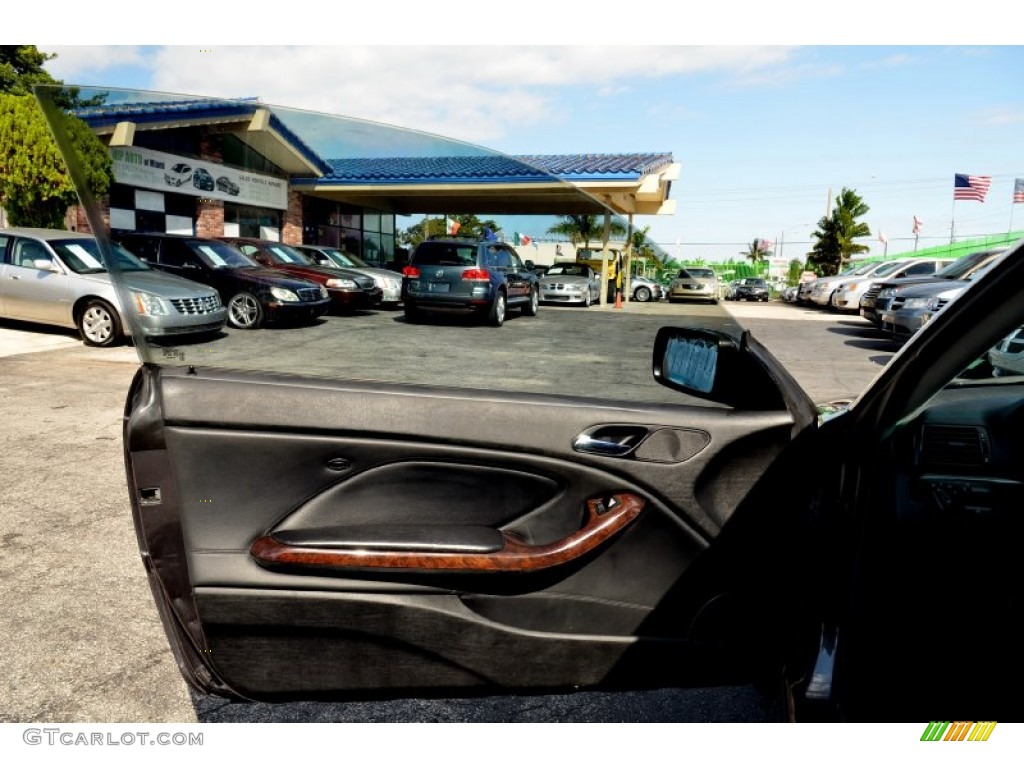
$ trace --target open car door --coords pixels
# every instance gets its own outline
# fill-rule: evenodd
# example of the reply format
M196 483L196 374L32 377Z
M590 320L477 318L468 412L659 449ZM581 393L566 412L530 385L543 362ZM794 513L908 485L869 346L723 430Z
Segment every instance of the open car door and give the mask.
M776 503L789 489L785 458L815 425L814 407L777 362L716 308L707 320L718 332L675 337L705 351L715 348L733 368L713 387L668 391L651 402L587 392L578 368L568 369L556 391L532 391L487 362L494 385L459 386L466 374L454 358L449 379L431 384L404 382L382 359L373 375L352 379L340 363L334 375L309 376L280 364L273 336L230 335L260 341L237 357L217 357L220 341L173 346L134 334L142 363L126 402L124 436L128 485L141 554L172 649L186 680L199 691L258 700L643 687L768 683L785 700L784 669L805 667L820 633L796 575L806 505ZM291 161L282 144L318 175L331 171L319 156L344 157L360 150L444 164L472 154L537 175L553 211L603 212L600 202L546 173L485 150L388 127L241 102L110 91L41 91L40 95L101 243L109 225L84 180L69 121L85 121L107 144L124 142L129 122L140 147L160 130L195 139L208 167L211 142L240 162L271 168ZM654 324L637 341L660 372L669 336L657 351ZM459 325L423 328L438 349L443 333L458 339ZM292 190L306 189L317 206L316 183L296 172ZM650 362L634 374L653 385ZM205 196L237 194L225 184ZM159 163L157 152L137 154ZM340 326L331 343L346 339Z
M1010 720L1020 715L1021 655L1013 650L1023 597L1018 554L1024 497L1024 344L1024 246L1017 246L936 315L848 410L819 426L811 403L773 358L717 308L689 311L683 324L620 315L533 317L526 328L479 329L452 322L402 326L397 319L333 319L305 332L243 332L191 345L145 338L127 292L121 302L142 362L127 401L124 432L128 487L142 556L172 649L187 680L200 691L260 700L494 693L765 683L805 713L860 719L929 719L939 711ZM454 174L473 158L516 179L504 196L458 202L481 213L538 215L515 192L534 180L528 195L558 214L600 215L602 202L522 161L420 134L259 104L108 91L41 89L40 98L101 244L115 222L90 195L78 121L111 144L158 144L146 131L170 131L163 144L193 147L206 168L219 156L274 172L264 182L290 184L285 201L307 194L305 211L345 223L331 174L347 167L346 207L371 195L382 156L412 174ZM456 206L451 178L432 190L416 186L419 206ZM546 355L547 375L526 376L516 366L529 355ZM221 184L200 201L237 195L241 185ZM616 358L603 356L613 332L626 341ZM365 242L387 242L378 214ZM374 355L397 332L401 354ZM565 336L580 343L555 356L549 348ZM625 364L640 349L642 364Z

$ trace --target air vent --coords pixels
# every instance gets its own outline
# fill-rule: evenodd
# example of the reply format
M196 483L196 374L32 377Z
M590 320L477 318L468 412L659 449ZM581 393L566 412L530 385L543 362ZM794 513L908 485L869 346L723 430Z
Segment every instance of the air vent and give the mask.
M966 467L976 467L985 465L989 460L989 441L985 428L974 426L935 425L925 425L922 432L920 459L921 464Z

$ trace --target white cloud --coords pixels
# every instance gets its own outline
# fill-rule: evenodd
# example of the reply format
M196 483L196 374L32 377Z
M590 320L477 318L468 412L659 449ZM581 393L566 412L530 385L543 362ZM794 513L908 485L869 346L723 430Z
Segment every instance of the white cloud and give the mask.
M1005 108L999 108L990 110L983 114L982 123L989 125L1010 125L1024 123L1024 109L1017 107L1009 107Z
M863 66L865 69L886 68L890 68L902 66L911 63L915 59L911 56L903 53L890 55L873 61L866 62Z
M83 78L90 78L102 75L106 70L116 67L130 65L146 67L146 59L140 46L80 46L66 45L48 46L42 45L39 49L49 53L57 53L57 58L48 62L45 67L48 72L56 78L70 83L81 82Z
M175 46L158 49L146 63L153 71L152 89L176 93L228 97L257 96L265 102L384 122L475 142L489 142L558 113L559 89L574 86L591 87L596 92L628 87L637 79L705 72L747 74L786 63L790 49L775 47L542 46L538 47L469 46L363 46L215 47L207 54L198 47Z

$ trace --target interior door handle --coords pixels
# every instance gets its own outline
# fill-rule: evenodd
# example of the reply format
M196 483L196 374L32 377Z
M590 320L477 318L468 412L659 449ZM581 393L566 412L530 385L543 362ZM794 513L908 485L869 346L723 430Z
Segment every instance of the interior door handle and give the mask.
M650 432L646 427L610 425L590 429L575 437L572 444L573 449L580 452L612 457L623 457L629 455Z
M312 569L375 570L461 573L531 573L562 565L584 556L626 529L641 513L645 505L643 498L633 494L623 493L588 500L585 520L581 528L562 539L546 544L533 545L525 542L514 532L500 531L502 546L493 552L421 551L396 550L390 551L371 550L316 541L314 530L307 542L284 543L275 538L273 532L256 539L249 552L260 565L275 569Z

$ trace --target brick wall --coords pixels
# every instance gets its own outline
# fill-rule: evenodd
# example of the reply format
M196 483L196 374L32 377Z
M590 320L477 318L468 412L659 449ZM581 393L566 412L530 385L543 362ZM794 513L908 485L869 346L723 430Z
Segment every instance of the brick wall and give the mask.
M297 191L289 188L288 197L288 207L283 216L282 229L282 242L291 245L300 245L303 241L303 231L302 227L303 217L303 204L302 195Z
M93 232L86 217L85 210L80 204L69 208L68 213L65 218L65 227L73 231L92 234ZM103 220L106 233L109 233L110 225L110 205L109 196L105 196L99 201L101 215Z
M196 230L198 237L213 238L224 236L224 201L202 198L198 198L197 203Z

